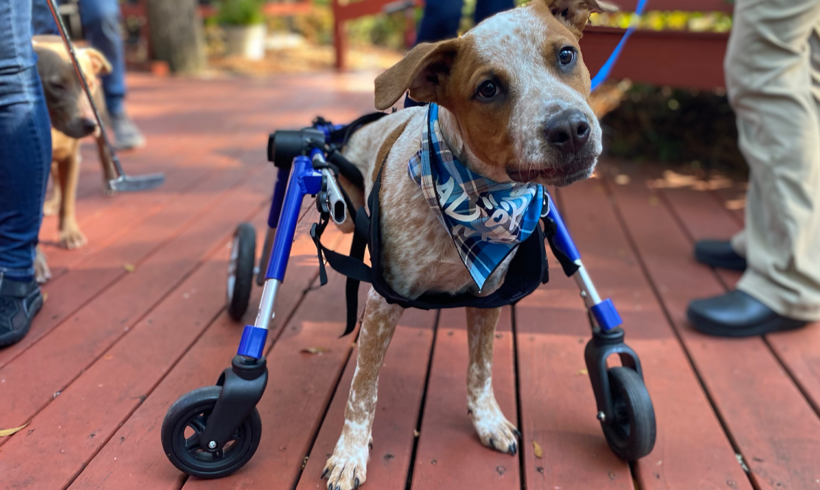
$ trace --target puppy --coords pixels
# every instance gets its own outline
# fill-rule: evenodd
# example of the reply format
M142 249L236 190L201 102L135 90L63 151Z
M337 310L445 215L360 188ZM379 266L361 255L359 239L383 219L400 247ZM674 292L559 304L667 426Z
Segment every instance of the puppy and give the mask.
M74 249L85 245L86 239L76 222L75 207L77 184L80 166L80 138L100 133L90 105L61 38L57 36L33 36L32 43L35 51L38 55L38 69L42 82L52 125L52 179L54 183L51 197L44 205L44 214L59 213L59 244L65 248ZM82 47L76 50L78 60L100 111L104 112L105 107L98 76L111 73L111 64L97 49ZM110 155L102 142L98 141L98 149L105 180L116 176Z
M438 104L441 137L452 153L468 170L499 183L514 182L564 186L591 175L601 150L601 129L588 102L591 80L580 53L579 41L590 12L617 10L611 5L598 0L533 0L527 5L489 18L459 38L415 47L402 60L375 80L375 106L382 111L392 106L407 91L414 100ZM358 191L343 177L340 181L357 206L363 203L381 169L380 216L383 273L389 285L400 294L412 300L427 292L470 293L482 296L491 294L501 285L514 251L496 268L479 289L455 247L449 231L441 224L415 180L408 173L408 163L419 151L428 115L428 107L405 109L364 127L353 135L344 153L366 177L365 192ZM329 478L328 489L349 490L364 484L377 397L377 384L380 367L403 308L389 303L371 288L367 300L359 338L358 360L346 408L344 428L322 476ZM517 429L502 413L492 391L493 336L501 309L467 309L469 362L467 408L482 445L514 455L518 450ZM342 230L351 231L352 223L341 225Z

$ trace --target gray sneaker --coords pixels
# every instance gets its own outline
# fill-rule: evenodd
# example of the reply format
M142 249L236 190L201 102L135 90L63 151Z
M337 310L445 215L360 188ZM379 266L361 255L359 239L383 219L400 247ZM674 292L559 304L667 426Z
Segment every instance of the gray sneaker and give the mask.
M125 150L139 148L145 146L145 139L136 125L124 112L120 114L111 114L110 119L116 142L116 148L119 150Z
M43 304L43 297L38 283L34 280L27 282L14 281L4 278L0 272L0 346L6 346L17 342L23 338L29 331L33 317L38 313Z

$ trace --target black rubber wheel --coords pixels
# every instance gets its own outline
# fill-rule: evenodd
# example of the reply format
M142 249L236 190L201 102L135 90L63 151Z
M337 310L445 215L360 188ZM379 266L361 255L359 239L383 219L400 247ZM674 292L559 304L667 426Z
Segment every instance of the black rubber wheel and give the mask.
M234 320L241 320L248 308L252 286L254 273L256 242L256 231L250 223L241 223L237 228L233 238L231 253L228 266L227 293L228 312Z
M221 390L221 386L208 386L191 391L176 401L169 410L163 422L161 433L162 444L166 455L175 466L186 474L200 478L209 479L225 477L237 471L251 459L258 447L261 437L261 419L256 407L235 432L232 439L222 449L215 451L203 450L200 446L199 438L207 424Z
M635 461L649 454L654 447L656 436L656 422L652 402L641 376L634 369L623 367L613 367L608 370L610 390L613 401L615 420L607 420L602 423L603 432L612 451L621 458L628 461Z

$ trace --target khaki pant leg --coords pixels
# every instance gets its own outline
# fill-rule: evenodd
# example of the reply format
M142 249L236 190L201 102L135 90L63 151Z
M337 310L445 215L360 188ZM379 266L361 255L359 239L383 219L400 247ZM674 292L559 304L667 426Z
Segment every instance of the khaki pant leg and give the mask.
M820 0L737 0L734 21L725 63L728 94L737 116L740 148L750 167L750 184L747 199L745 234L732 240L735 248L742 248L744 243L748 267L737 288L747 292L783 316L810 321L820 319L820 70L820 39L817 34L820 23Z

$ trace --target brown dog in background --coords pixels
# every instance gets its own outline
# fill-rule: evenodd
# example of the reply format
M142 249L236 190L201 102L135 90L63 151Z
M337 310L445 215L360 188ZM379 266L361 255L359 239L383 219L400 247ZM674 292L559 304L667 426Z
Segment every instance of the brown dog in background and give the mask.
M76 222L75 209L76 195L81 158L80 153L80 138L100 133L92 110L60 36L33 36L32 43L35 51L38 55L38 71L42 82L52 126L52 195L43 206L45 215L59 214L59 245L65 248L74 249L86 245L86 239ZM79 47L77 51L78 60L99 109L104 113L104 101L98 76L110 73L111 65L101 53L93 48ZM98 149L105 179L114 179L116 175L109 151L98 138ZM51 276L39 246L35 267L38 281L45 282Z

